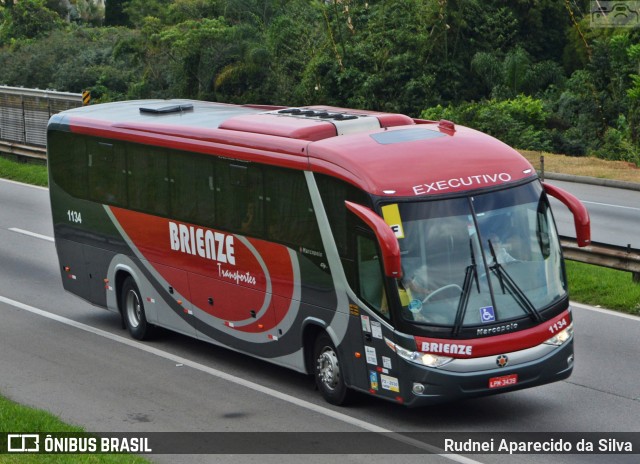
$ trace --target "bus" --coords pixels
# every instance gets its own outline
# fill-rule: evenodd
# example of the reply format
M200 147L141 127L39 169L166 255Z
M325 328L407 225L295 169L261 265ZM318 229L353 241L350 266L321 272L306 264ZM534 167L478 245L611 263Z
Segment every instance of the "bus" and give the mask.
M561 247L548 198L557 197L573 214L578 244L585 246L590 242L589 215L580 201L560 188L541 182L533 166L515 150L486 134L446 121L428 121L397 114L322 106L292 107L226 104L186 100L142 100L93 105L54 114L48 125L48 163L55 241L64 289L118 315L134 339L145 340L161 327L313 376L320 392L331 404L344 405L357 390L411 407L527 388L568 378L573 368L573 322Z

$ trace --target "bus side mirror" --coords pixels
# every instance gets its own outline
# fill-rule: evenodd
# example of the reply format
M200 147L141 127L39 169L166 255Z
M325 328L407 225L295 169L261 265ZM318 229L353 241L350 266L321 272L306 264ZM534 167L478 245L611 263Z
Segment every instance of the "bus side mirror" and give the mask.
M373 231L379 244L381 250L384 272L387 277L396 278L402 278L402 273L399 243L394 233L386 222L378 215L370 209L361 205L347 201L345 201L346 207L368 225Z
M590 234L590 220L588 212L585 206L581 203L579 199L559 187L543 183L543 186L546 193L556 198L566 205L573 214L576 234L577 243L579 247L583 247L587 246L591 243Z

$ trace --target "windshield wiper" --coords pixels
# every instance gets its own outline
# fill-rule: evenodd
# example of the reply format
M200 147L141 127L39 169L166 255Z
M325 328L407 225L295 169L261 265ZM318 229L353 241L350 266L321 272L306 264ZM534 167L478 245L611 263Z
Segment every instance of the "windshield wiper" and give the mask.
M495 271L497 266L500 266L497 273L496 273L500 283L501 288L503 295L505 292L505 287L503 279L503 273L504 271L500 265L499 265L496 253L492 243L490 239L488 241L489 248L493 259L494 265L489 267L490 270Z
M498 261L496 253L491 240L488 240L489 247L494 264L488 268L495 273L499 280L503 294L505 293L505 287L514 298L519 305L529 314L532 319L539 322L542 321L542 317L535 307L517 284Z
M476 261L471 238L469 241L470 246L471 262L472 264L466 267L462 293L458 305L453 330L452 332L455 337L458 334L462 326L469 300L471 286L474 279L477 287L478 293L480 293L480 288Z

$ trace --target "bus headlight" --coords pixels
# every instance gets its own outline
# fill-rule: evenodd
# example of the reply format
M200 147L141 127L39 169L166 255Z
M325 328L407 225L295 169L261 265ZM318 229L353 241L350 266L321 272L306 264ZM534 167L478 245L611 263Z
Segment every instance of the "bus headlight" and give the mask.
M411 351L404 348L385 338L386 344L402 358L413 363L424 366L435 368L440 367L452 361L453 358L415 351Z
M573 324L570 324L567 328L559 332L551 338L545 341L544 343L549 345L560 346L572 337L573 333Z

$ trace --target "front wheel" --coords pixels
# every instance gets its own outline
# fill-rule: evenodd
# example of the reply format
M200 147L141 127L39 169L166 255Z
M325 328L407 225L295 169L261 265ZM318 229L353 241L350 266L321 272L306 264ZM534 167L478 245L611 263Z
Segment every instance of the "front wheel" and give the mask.
M351 392L347 387L344 381L343 373L337 351L330 337L326 333L322 333L316 340L314 354L315 365L314 366L314 372L316 384L325 399L330 403L336 405L344 405L349 401Z
M129 276L125 280L122 286L121 297L121 309L125 324L132 337L139 340L144 340L151 337L153 330L153 326L147 322L144 310L144 306L140 292L133 278Z

